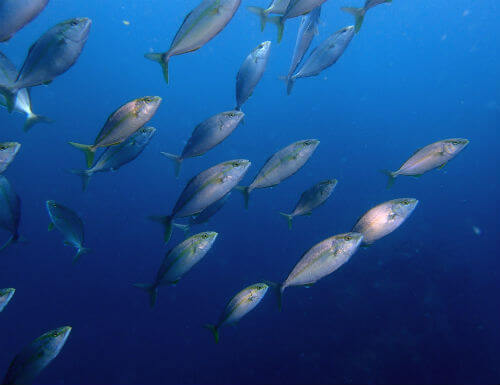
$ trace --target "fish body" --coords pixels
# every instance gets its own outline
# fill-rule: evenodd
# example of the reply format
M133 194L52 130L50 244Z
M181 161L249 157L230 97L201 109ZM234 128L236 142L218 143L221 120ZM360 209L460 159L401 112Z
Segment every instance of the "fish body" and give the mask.
M171 237L172 229L172 220L176 218L192 216L200 213L209 206L223 197L233 189L239 182L243 178L251 164L250 160L238 159L221 163L202 172L190 180L180 195L173 210L169 216L161 217L152 217L152 219L163 224L165 229L164 239L167 243Z
M411 198L401 198L385 202L374 207L365 213L358 221L351 231L363 234L363 243L369 245L391 233L404 223L414 210L418 204L418 200Z
M200 156L204 154L227 138L235 129L244 118L244 112L233 110L220 113L209 118L196 126L182 152L179 156L173 154L162 152L164 156L173 161L176 176L178 176L182 162L188 158Z
M2 0L0 3L0 42L8 41L12 36L35 18L41 13L48 3L48 0Z
M155 281L151 284L136 284L135 286L144 290L150 294L150 304L152 308L156 302L159 287L165 285L176 285L184 275L208 253L217 238L218 233L214 232L202 232L186 239L167 253L157 273Z
M289 80L288 88L290 93L294 81L299 78L310 77L318 75L324 70L336 63L337 61L342 55L354 36L354 26L348 26L334 33L318 46L304 62L302 66Z
M255 48L246 58L239 70L236 80L236 99L237 103L236 110L240 110L242 105L244 104L253 93L255 88L265 72L270 53L271 41L265 41Z
M4 289L0 289L0 311L1 313L8 304L12 298L15 293L15 289L11 288L8 288Z
M167 83L169 82L168 73L168 63L171 57L182 54L195 51L203 46L221 32L233 17L240 5L241 0L203 0L200 4L187 15L175 36L168 51L164 53L148 53L144 56L151 60L158 62L162 67L164 77Z
M46 207L51 221L49 225L49 230L52 230L54 227L61 232L65 240L64 243L77 249L77 253L74 258L75 263L82 254L89 252L90 251L83 246L84 240L84 227L83 222L79 216L74 211L63 205L49 199L46 203Z
M319 280L329 275L345 264L358 249L363 239L363 235L356 232L342 234L333 236L317 244L305 253L289 275L279 288L281 296L287 287L296 286L309 286L315 283Z
M354 7L341 7L341 10L350 14L355 17L355 33L359 32L363 22L366 12L370 9L380 4L392 2L392 0L366 0L364 6L360 8Z
M87 18L75 18L60 23L50 29L45 33L31 46L27 56L15 82L0 85L0 91L5 97L8 110L12 111L15 105L16 94L18 90L49 83L57 77L65 72L74 65L80 55L87 40L90 30L91 20Z
M320 182L304 192L301 196L292 213L290 214L281 213L281 215L287 218L289 225L290 230L292 221L295 216L308 215L312 214L312 210L318 207L324 203L330 196L335 188L338 182L336 179L333 179Z
M94 166L86 170L71 170L71 172L81 177L84 191L86 190L90 179L95 173L103 172L116 171L121 167L137 158L144 150L149 143L156 130L154 127L141 127L138 131L119 145L107 147L97 161Z
M234 324L256 307L264 297L268 290L269 286L265 283L257 283L247 287L235 295L226 306L216 325L206 325L207 328L213 332L216 344L219 340L219 331L220 327L226 324Z
M211 218L218 212L219 212L226 203L231 194L231 192L220 199L213 203L207 207L197 215L189 219L189 223L192 227L192 225L199 225L208 222L210 218Z
M35 124L40 122L49 123L51 122L51 120L40 115L35 114L32 110L29 89L22 89L17 92L17 96L15 101L14 110L18 112L26 114L26 121L24 127L24 131L26 132ZM0 84L7 84L15 82L18 75L18 71L14 65L5 55L0 52ZM7 108L7 101L4 95L0 93L0 105L1 105Z
M442 167L448 163L452 159L456 156L469 144L469 140L461 138L452 138L439 141L428 145L416 151L398 170L393 172L389 171L385 171L389 178L388 187L390 187L393 183L395 178L400 175L413 176L419 176L431 170Z
M316 8L320 7L326 0L290 0L287 8L282 18L283 21L289 19L293 18L307 14Z
M21 148L21 144L16 142L5 142L0 144L0 174L4 172L12 162Z
M71 327L67 326L47 332L39 337L21 351L14 359L9 367L6 375L1 385L24 385L32 383L36 377L53 359L57 357L67 340L71 331Z
M302 16L297 37L290 67L286 79L288 89L288 80L291 78L304 57L312 42L314 36L318 34L318 27L321 11L321 7L316 8L306 15Z
M83 151L89 168L92 166L96 150L99 148L117 145L123 142L145 125L155 114L162 100L160 96L147 96L130 101L122 106L110 115L92 145L87 145L71 142L69 143L74 147Z
M18 241L20 237L18 230L20 222L21 212L21 202L19 197L13 190L9 181L5 177L0 175L0 228L10 232L11 236L5 244L0 249L0 251L4 249L10 244Z

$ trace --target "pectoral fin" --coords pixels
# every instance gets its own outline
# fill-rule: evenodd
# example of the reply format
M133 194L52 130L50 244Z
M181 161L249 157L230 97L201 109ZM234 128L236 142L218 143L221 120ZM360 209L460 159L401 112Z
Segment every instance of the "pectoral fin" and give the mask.
M54 228L54 223L52 222L50 222L48 226L48 231L52 231Z

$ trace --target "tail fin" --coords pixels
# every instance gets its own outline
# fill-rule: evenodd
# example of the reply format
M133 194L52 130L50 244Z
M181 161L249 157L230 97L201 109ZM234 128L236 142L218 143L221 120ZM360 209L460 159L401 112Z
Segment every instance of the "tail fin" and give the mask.
M5 85L0 85L0 93L5 97L6 101L6 106L9 112L13 112L16 103L17 95L17 89L11 88Z
M172 226L176 228L181 229L184 233L185 237L186 235L186 238L189 233L190 229L190 225L188 224L180 224L172 222Z
M280 43L282 39L284 32L284 21L282 17L280 16L274 16L272 17L267 17L267 21L268 21L276 25L277 29L277 42Z
M82 255L90 252L91 250L87 248L81 247L79 248L78 249L76 255L74 257L73 262L76 263Z
M212 332L216 345L219 341L219 330L217 326L215 325L210 324L206 324L204 327Z
M155 222L162 224L164 227L164 240L165 244L168 243L171 237L173 228L173 218L170 216L152 216L148 218Z
M293 215L280 212L279 214L286 218L288 223L288 227L290 231L292 229L292 225Z
M381 170L381 172L387 176L388 176L388 180L386 188L389 189L394 185L395 180L397 176L395 172L392 172L388 170Z
M13 244L18 242L19 240L19 236L13 235L0 247L0 252L4 250L9 246Z
M93 165L94 159L96 148L90 145L86 145L73 142L69 142L69 144L78 149L84 152L84 153L86 160L87 167L89 168Z
M363 22L365 13L365 9L363 8L349 7L341 7L341 10L350 14L354 16L355 18L355 33L359 32Z
M168 158L170 160L174 162L174 168L175 176L178 177L180 173L180 169L183 161L179 156L165 152L161 152L161 154Z
M169 83L168 64L168 60L164 54L158 53L147 53L143 56L148 59L156 62L160 64L161 65L164 78L167 84Z
M77 170L73 169L68 171L71 173L80 176L82 179L82 190L85 191L86 191L88 187L89 181L93 174L93 172L89 170Z
M267 16L268 14L264 8L253 6L248 6L247 9L252 13L258 16L259 16L260 20L261 31L263 32L265 28L267 21L268 17Z
M25 123L23 127L24 132L28 132L35 124L40 123L51 123L54 121L46 117L32 113L27 116Z
M155 284L149 284L137 283L139 284L134 284L134 287L136 287L145 291L150 295L150 308L154 307L157 301L158 293L158 286Z
M281 312L282 308L282 296L284 289L283 284L276 283L271 281L262 281L264 282L270 287L274 289L276 295L278 306L278 308Z
M292 77L291 77L287 79L287 84L286 82L287 90L287 95L290 95L292 91L293 87L295 83L295 79Z
M250 193L249 187L242 186L238 186L237 185L236 190L240 191L243 194L244 200L245 209L248 209Z

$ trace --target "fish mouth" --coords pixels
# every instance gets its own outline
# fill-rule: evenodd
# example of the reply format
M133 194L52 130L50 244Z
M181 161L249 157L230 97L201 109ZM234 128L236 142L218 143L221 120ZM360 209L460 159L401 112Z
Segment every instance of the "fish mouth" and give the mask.
M46 206L49 207L55 207L56 205L55 201L51 200L47 200L46 202Z

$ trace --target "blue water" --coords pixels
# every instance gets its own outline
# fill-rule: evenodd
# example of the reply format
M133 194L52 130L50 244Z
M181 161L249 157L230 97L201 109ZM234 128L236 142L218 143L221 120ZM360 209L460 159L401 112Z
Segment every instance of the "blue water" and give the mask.
M299 79L290 97L278 77L287 73L299 20L287 21L283 43L276 45L276 30L272 24L261 34L257 18L245 9L247 5L267 5L264 0L245 0L226 30L197 52L175 57L170 61L170 85L165 85L158 65L143 58L145 51L165 51L185 15L198 4L197 0L68 1L52 0L42 14L0 49L20 67L30 45L51 26L69 17L86 16L93 20L91 35L77 64L49 86L32 89L33 109L57 121L52 125L38 125L28 134L22 133L23 116L0 111L2 141L21 141L22 149L5 174L23 201L20 233L30 241L7 249L0 257L0 287L16 287L16 295L0 317L0 378L19 349L46 331L67 324L74 328L60 356L36 378L39 384L189 384L198 383L243 384L366 383L370 384L493 383L500 382L500 331L498 230L500 89L500 45L497 1L397 1L370 10L360 31L337 64L316 78ZM153 279L164 255L161 228L146 216L169 213L188 179L208 167L232 158L248 158L253 164L244 182L249 183L270 154L299 139L320 138L320 147L302 170L275 188L252 192L249 211L244 211L242 198L235 192L221 213L197 230L214 230L220 234L211 252L175 287L162 287L157 308L149 309L147 296L131 284ZM309 289L287 289L281 314L271 294L235 327L223 326L218 346L202 325L216 321L228 300L245 286L263 280L282 281L305 251L326 237L349 230L362 213L382 201L406 196L420 199L420 204L402 228L355 255L345 266ZM152 123L159 131L140 158L115 173L97 174L84 194L78 179L64 170L84 166L83 156L66 142L91 143L110 113L129 100L146 95L161 95L164 100ZM180 152L195 125L215 113L233 108L235 77L241 62L256 45L267 39L274 41L267 72L244 108L247 120L222 144L202 157L185 161L179 180L174 179L172 165L159 151ZM386 179L378 169L395 169L417 148L448 137L467 137L472 143L443 170L433 171L420 178L400 177L392 190L385 190ZM52 198L78 211L85 222L86 245L94 251L72 265L73 249L64 246L59 232L47 232L48 217L43 203ZM309 217L297 217L291 232L277 212L292 210L301 192L327 177L340 180L330 200ZM313 46L353 20L338 9L353 2L328 0L323 7L320 33ZM182 241L183 233L177 230L169 246ZM473 233L473 225L483 230L480 236Z

